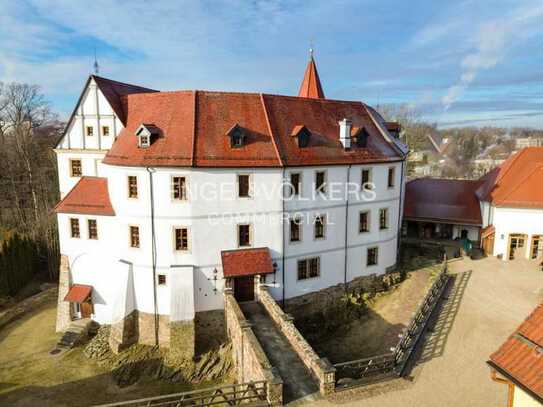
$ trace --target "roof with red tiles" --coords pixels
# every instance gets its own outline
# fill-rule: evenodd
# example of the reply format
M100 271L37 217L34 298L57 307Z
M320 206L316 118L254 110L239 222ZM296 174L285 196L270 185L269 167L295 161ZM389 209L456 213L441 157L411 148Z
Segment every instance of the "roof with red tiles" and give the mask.
M417 220L440 221L452 223L480 225L482 224L481 214L479 202L476 195L476 191L481 185L482 181L440 179L434 178L420 178L407 182L406 187L404 213L405 219Z
M310 98L323 99L325 98L315 62L313 56L311 56L305 71L303 80L300 87L298 95L299 97Z
M541 402L543 402L543 304L540 304L528 317L497 351L490 356L489 364L507 377L530 393Z
M221 254L224 277L234 277L247 276L261 274L268 274L274 272L271 256L268 247L263 248L257 248L222 251Z
M67 294L64 299L64 301L71 302L82 303L86 301L90 297L93 287L88 285L74 284L70 288Z
M543 147L529 147L520 151L506 160L503 164L491 171L480 179L484 182L477 192L479 199L489 202L496 206L508 207L531 208L543 208L543 190L542 186L543 172Z
M108 183L107 178L83 176L66 196L55 206L55 212L60 213L87 214L109 216L114 216L115 212L111 204L108 189Z
M246 167L268 167L349 164L403 160L405 152L398 140L393 138L384 127L384 122L373 109L360 102L339 101L250 93L215 92L205 91L180 91L128 95L124 98L128 114L126 126L104 159L105 163L115 165L146 166ZM345 151L339 140L339 120L348 117L354 126L366 128L369 135L367 147L355 147ZM152 123L161 129L162 135L147 148L139 148L135 133L140 124L146 122ZM243 147L232 148L226 132L236 124L242 128L246 135ZM290 135L295 127L304 125L311 134L307 147L300 147Z

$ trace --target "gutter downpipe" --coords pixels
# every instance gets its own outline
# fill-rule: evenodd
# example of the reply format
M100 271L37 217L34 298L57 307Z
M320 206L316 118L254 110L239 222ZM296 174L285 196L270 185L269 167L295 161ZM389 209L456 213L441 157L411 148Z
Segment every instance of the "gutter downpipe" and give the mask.
M344 265L344 288L347 292L347 279L348 257L348 223L349 201L349 194L350 176L350 172L353 164L349 164L347 171L347 178L345 200L346 198L345 211L345 230L344 243L345 249L344 260L345 258Z
M151 246L152 252L152 267L153 289L154 311L154 325L155 345L158 346L159 344L159 318L157 300L156 270L156 263L157 259L156 244L155 221L154 204L154 195L153 178L153 174L156 170L150 167L146 167L147 172L149 173L150 191L151 219L151 232L152 242Z
M285 215L284 217L285 211L285 167L283 167L282 172L282 212L281 216L282 228L282 305L283 311L285 308L285 280L286 282L285 275Z
M404 200L403 196L404 192L404 168L407 164L407 160L403 160L401 168L400 190L399 205L398 221L397 244L397 252L396 265L399 266L400 256L400 245L401 233L403 213Z

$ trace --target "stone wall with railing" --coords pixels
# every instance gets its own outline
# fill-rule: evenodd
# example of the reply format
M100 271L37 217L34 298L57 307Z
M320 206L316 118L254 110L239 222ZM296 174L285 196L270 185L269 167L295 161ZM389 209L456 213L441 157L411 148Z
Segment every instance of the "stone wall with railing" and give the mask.
M230 289L226 289L224 294L225 296L225 314L227 333L233 345L233 358L236 370L236 378L239 383L243 383L261 381L266 381L268 401L271 405L276 406L282 405L283 382L280 376L276 373L264 352L253 331L250 324L246 319Z
M326 358L320 358L298 330L293 323L293 318L284 312L270 294L265 286L259 285L257 293L259 302L263 305L267 312L285 336L294 350L315 378L318 380L321 394L327 395L334 392L335 384L335 369Z

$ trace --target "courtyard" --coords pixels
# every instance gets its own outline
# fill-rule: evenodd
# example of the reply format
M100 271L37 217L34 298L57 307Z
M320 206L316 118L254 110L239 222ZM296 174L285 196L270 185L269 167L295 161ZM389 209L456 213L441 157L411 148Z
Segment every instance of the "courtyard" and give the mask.
M323 406L337 404L361 407L395 407L399 406L428 407L467 406L482 407L507 405L507 387L491 381L486 360L543 299L543 275L536 262L524 260L504 262L492 257L475 261L465 259L452 261L449 265L453 280L425 335L415 358L414 366L410 367L406 378L337 393L331 400L320 400L311 405Z

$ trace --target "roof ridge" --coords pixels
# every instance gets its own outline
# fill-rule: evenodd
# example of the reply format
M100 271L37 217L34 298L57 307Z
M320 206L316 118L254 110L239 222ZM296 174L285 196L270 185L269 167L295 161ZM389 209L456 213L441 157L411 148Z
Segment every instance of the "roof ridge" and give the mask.
M155 89L145 87L140 85L136 85L111 79L96 75L92 74L89 76L94 79L98 78L100 80L106 81L112 83L123 86L135 87L136 88L153 91L153 93L159 92L161 92Z
M260 98L263 109L264 114L266 123L272 142L274 148L276 152L277 156L280 166L284 167L284 161L278 147L271 125L264 98L264 94L260 94Z
M198 90L195 90L194 93L193 104L194 102L193 117L193 127L192 136L191 157L191 166L193 167L195 166L196 148L197 127L198 109Z
M506 200L510 195L517 191L520 187L524 185L524 182L533 176L535 172L540 170L543 169L543 164L542 164L535 166L521 181L516 183L516 186L509 191L502 199L498 200L498 202L502 202Z
M496 183L500 180L510 171L513 166L513 164L517 161L519 157L525 153L526 149L523 149L518 152L518 153L511 157L510 156L511 161L505 170L503 174L500 173L496 179L495 182Z

